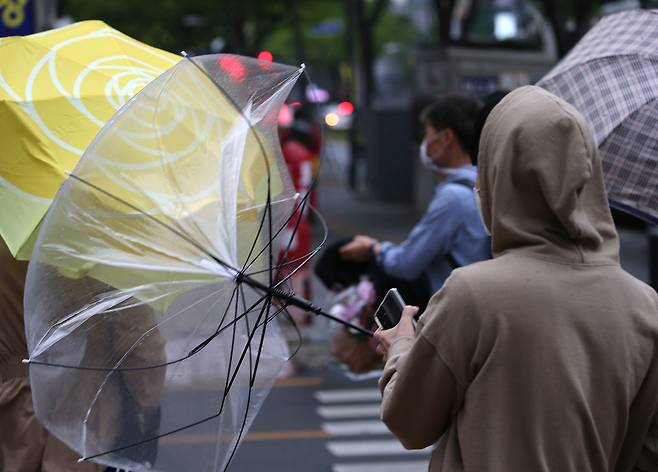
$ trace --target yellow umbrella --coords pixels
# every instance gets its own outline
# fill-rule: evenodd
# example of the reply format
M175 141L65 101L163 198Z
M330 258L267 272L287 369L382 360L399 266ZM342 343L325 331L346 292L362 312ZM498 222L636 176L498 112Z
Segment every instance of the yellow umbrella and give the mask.
M59 187L103 125L135 94L147 84L179 61L178 56L134 40L100 21L85 21L54 30L23 37L0 38L0 203L0 234L16 258L29 259L37 228Z

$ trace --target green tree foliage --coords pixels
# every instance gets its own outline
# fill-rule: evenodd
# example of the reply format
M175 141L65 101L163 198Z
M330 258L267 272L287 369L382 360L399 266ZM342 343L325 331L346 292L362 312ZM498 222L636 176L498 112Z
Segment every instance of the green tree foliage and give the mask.
M159 0L155 2L139 2L132 0L61 0L61 11L76 20L100 19L122 32L151 45L176 53L185 50L192 55L210 52L210 44L213 38L221 37L225 45L223 51L254 56L262 49L270 50L277 61L293 64L306 63L313 78L346 98L350 95L347 91L353 87L355 61L363 66L366 80L372 86L372 64L386 43L396 43L403 49L414 45L422 37L408 17L394 14L389 10L389 0ZM354 20L354 30L349 33L349 6L358 4L362 15Z
M274 29L265 42L264 47L272 52L275 57L294 63L305 61L311 64L336 65L344 59L346 46L342 36L345 30L345 21L342 3L334 0L297 0L298 6L297 19L291 15L279 28ZM324 23L330 23L336 26L336 31L332 33L315 32ZM305 57L300 57L302 52ZM299 42L300 38L303 44Z
M290 1L244 0L159 0L155 2L140 2L132 0L62 0L62 11L77 21L89 19L101 19L122 32L147 43L174 52L178 52L183 49L196 53L207 53L212 38L219 37L225 39L227 51L246 54L256 54L267 38L280 23L284 23Z

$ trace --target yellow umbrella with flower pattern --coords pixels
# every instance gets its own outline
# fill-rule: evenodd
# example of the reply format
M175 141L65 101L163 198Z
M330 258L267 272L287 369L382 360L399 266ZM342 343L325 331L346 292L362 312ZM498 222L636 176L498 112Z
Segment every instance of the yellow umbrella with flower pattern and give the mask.
M0 166L0 234L15 257L29 259L36 230L59 187L103 125L134 95L150 82L179 61L178 56L134 40L100 21L84 21L46 32L20 37L0 38Z

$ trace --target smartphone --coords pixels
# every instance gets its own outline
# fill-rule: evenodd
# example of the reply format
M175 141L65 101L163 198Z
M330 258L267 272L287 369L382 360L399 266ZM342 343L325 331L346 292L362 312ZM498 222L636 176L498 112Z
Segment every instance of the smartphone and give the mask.
M401 318L402 312L405 306L405 303L396 288L392 288L387 293L375 313L374 316L375 321L382 330L393 328L398 323Z

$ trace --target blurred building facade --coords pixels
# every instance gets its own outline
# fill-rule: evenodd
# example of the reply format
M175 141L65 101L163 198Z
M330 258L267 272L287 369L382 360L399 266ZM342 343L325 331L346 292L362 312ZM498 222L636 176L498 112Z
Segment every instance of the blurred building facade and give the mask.
M551 26L532 4L524 0L490 0L478 2L457 1L451 13L449 37L446 44L417 46L411 53L389 44L374 62L375 88L371 106L366 122L366 184L372 197L383 201L414 203L419 211L423 210L430 198L436 183L434 177L423 170L415 158L420 136L419 114L438 94L460 90L481 97L497 89L511 89L534 82L544 75L558 60L556 42ZM429 27L425 19L432 16L432 2L420 0L401 0L393 3L399 8L408 7L419 27Z

